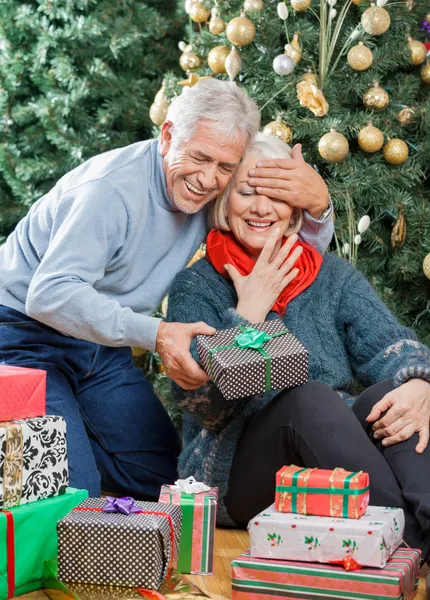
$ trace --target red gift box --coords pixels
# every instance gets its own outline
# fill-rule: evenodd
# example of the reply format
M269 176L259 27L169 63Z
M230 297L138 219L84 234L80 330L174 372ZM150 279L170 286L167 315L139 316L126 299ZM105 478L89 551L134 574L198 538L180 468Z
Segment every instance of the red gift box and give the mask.
M276 473L276 489L275 506L278 511L322 516L359 519L365 512L369 503L369 474L361 472L349 472L339 468L332 470L314 469L299 467L292 465L283 467Z
M36 417L45 416L46 412L46 371L37 369L17 367L6 365L0 365L0 421L11 421Z

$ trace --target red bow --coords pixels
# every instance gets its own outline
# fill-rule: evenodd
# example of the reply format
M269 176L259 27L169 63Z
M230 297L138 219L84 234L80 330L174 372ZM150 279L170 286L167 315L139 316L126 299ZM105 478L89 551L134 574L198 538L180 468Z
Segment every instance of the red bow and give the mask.
M328 562L331 564L343 566L346 571L353 571L361 569L363 567L351 556L347 555L341 560L333 560Z

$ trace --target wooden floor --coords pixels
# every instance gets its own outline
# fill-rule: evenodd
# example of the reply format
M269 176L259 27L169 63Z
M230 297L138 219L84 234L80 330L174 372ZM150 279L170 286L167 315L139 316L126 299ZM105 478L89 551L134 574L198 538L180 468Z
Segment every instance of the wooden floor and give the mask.
M215 542L215 575L211 576L186 576L212 598L216 600L223 600L231 598L231 561L248 548L248 535L247 531L227 530L218 529L216 533ZM419 590L414 600L426 600L425 583L425 577L420 577ZM19 598L23 599L26 598L34 600L48 599L42 591L37 591Z

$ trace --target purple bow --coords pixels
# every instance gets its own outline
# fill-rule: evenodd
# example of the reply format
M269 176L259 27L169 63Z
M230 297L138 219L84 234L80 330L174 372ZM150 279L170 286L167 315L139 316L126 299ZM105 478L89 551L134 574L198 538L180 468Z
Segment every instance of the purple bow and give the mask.
M106 503L103 508L103 512L113 513L118 512L127 515L134 513L142 512L140 508L134 505L135 502L133 498L129 497L116 498L108 496L106 496Z

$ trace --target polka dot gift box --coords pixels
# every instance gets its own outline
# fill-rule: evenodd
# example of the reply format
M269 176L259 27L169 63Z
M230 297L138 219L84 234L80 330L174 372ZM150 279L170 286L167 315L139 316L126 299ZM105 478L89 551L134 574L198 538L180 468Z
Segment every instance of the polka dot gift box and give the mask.
M135 501L130 498L108 498L90 498L84 501L58 523L58 576L61 581L107 586L121 586L157 590L176 561L182 520L180 506Z
M290 388L307 382L308 374L308 354L305 348L285 327L281 320L275 320L255 324L251 326L220 330L213 336L197 336L197 343L201 366L220 390L226 399L234 399L273 390Z

